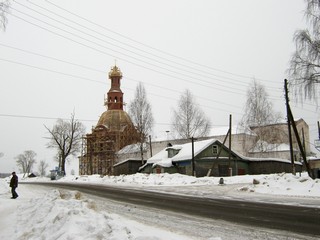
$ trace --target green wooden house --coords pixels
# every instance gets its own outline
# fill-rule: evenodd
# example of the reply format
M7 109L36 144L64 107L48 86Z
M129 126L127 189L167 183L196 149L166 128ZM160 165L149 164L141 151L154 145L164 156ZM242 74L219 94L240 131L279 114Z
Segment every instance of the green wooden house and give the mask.
M292 171L292 165L290 161L286 159L264 158L253 158L242 156L221 143L219 140L215 139L207 139L209 140L197 141L179 145L170 145L152 157L148 159L146 163L139 170L140 172L149 173L178 173L197 176L197 177L210 176L227 176L251 174L266 174ZM297 172L302 172L302 164L296 161L295 166Z
M146 164L140 168L140 172L151 173L178 173L191 175L193 171L196 177L207 176L209 171L210 176L226 176L244 174L249 174L249 161L244 159L235 152L231 151L218 140L214 139L210 139L208 140L192 142L180 145L168 146L157 154L147 160Z

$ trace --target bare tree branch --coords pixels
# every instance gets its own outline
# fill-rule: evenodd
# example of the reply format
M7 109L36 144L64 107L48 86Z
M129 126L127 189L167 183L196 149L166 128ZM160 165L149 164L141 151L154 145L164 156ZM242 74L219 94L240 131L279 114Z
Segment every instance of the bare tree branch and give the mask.
M306 99L312 100L318 104L318 98L320 91L319 85L320 81L320 33L320 0L306 0L307 6L306 5L305 17L311 29L299 30L296 31L294 37L294 41L296 45L296 49L290 61L290 65L288 72L290 77L289 82L290 87L294 90L295 96L302 102Z
M71 118L69 122L59 119L57 121L53 128L51 129L46 126L45 127L48 131L50 135L49 139L49 143L47 145L48 148L54 148L57 150L57 154L59 163L59 169L65 173L65 163L68 156L76 156L80 149L81 145L82 137L85 133L85 128L83 124L74 118L76 114L72 113Z
M29 174L32 170L33 166L36 162L35 158L37 154L33 151L31 150L27 150L26 152L25 150L23 154L20 154L16 157L17 161L16 160L17 165L20 169L20 171L24 173L25 176L25 174L29 175Z
M151 132L153 127L154 119L153 120L152 109L150 103L148 102L146 92L144 87L142 83L141 82L136 86L135 96L133 100L129 105L129 114L133 123L137 129L140 134L140 140L139 138L141 157L142 161L144 161L143 152L143 144L145 143L148 136Z
M43 160L41 160L39 164L38 169L40 176L42 177L46 175L46 169L48 168L48 164Z
M268 99L268 95L263 85L259 83L254 79L250 87L247 91L247 99L244 111L244 114L239 124L245 131L250 131L250 128L254 127L256 129L255 132L257 135L257 142L262 143L265 141L270 141L272 128L262 128L264 126L277 123L282 118L280 113L276 113L273 109L273 105ZM263 152L262 144L261 146L255 146Z
M197 137L208 136L211 125L210 119L206 117L204 113L196 103L193 96L189 90L185 90L184 94L180 98L178 105L178 109L173 111L172 126L174 132L178 135L183 138Z
M7 14L10 8L10 4L11 4L9 0L5 0L0 2L0 29L3 29L5 31L7 23L8 23Z

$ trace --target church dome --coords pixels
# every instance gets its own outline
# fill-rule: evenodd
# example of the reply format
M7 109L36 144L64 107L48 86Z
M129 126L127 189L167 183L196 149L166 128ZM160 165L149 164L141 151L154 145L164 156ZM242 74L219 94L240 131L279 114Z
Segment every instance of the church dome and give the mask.
M118 67L116 66L114 66L109 73L109 78L115 77L119 77L122 78L122 73Z
M102 125L106 127L112 131L122 131L129 127L133 127L133 124L129 116L125 111L121 110L109 110L107 111L106 111L101 115L99 120L97 126Z

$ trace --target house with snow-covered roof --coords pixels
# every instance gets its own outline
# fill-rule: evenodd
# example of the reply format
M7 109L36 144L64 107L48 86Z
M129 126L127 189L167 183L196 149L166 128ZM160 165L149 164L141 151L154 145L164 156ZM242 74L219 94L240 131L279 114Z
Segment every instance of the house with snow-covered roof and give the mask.
M233 174L253 174L283 172L292 172L292 167L290 161L290 150L288 134L288 130L286 122L282 122L275 124L271 124L264 126L253 126L249 129L244 130L241 126L233 126L231 142L232 148L231 155L237 156L236 159L240 159L244 162L248 161L248 170L245 168L236 167L232 170ZM189 149L191 149L191 139L169 139L167 135L166 139L154 137L149 143L145 145L144 152L144 162L147 158L149 161L145 168L139 168L146 172L179 172L183 173L189 171L188 167L181 167L182 162L176 166L166 167L162 164L177 164L168 157L162 159L157 168L147 169L150 167L151 161L155 161L159 157L158 153L162 152L165 156L168 155L167 144L171 142L173 148L177 148L189 143ZM116 164L114 167L119 169L115 169L115 174L127 174L133 172L126 169L131 169L131 165L138 166L137 158L141 160L140 154L140 149L132 147L117 152ZM300 138L304 140L303 144L305 147L307 157L312 155L309 142L309 127L303 119L295 120ZM213 128L208 137L201 137L195 142L195 146L202 140L213 139L217 140L221 144L224 140L228 131L228 127ZM216 159L212 170L214 175L218 176L229 170L223 170L227 164L229 167L229 160L224 162L226 164L218 163ZM295 137L293 137L293 155L296 160L301 160L300 152ZM224 151L229 152L228 148L224 147L218 161L222 161L223 157ZM300 171L301 163L295 171ZM179 151L179 155L183 153ZM200 164L204 164L204 160ZM212 158L216 157L213 154Z
M168 146L152 157L148 159L146 164L141 167L140 171L148 173L159 173L163 172L174 173L178 173L192 175L192 170L193 168L196 176L203 176L207 175L208 171L214 169L210 171L217 171L216 175L223 176L228 176L230 170L235 171L237 170L229 166L235 166L236 162L239 168L248 173L248 167L247 160L242 161L242 159L238 157L238 155L231 151L230 154L230 163L229 160L229 151L219 140L213 139L207 139L209 140L198 141L194 141L193 145L194 153L192 155L192 142L179 145ZM217 158L219 151L220 155L218 159ZM194 155L194 161L192 160Z
M193 155L192 152L192 142L186 143L184 144L168 146L152 157L148 159L146 163L140 168L140 172L149 173L178 173L192 175L194 170L194 175L198 177L210 175L211 176L225 176L251 174L287 172L291 172L292 168L291 164L289 160L273 158L252 158L243 156L234 151L230 150L217 139L208 139L201 141L195 141L193 144ZM296 162L296 170L301 171L302 167L302 163Z
M244 156L256 158L262 157L263 158L273 158L290 159L290 152L288 132L287 124L284 121L276 124L271 124L264 126L254 126L249 129L244 129L240 126L232 126L232 150ZM144 160L159 152L166 147L168 143L175 145L183 144L190 142L190 139L179 139L164 137L163 138L154 136L150 142L144 147ZM309 127L303 119L298 119L296 123L300 139L304 139L304 144L307 156L314 155L310 150ZM213 138L223 142L229 129L226 127L216 127L210 130L209 137L198 137L199 140L211 139ZM117 158L116 163L123 161L127 159L140 157L139 156L140 149L135 151L133 147L130 151L126 150L125 152L121 151L117 152ZM296 160L301 158L298 145L295 137L293 136L293 153Z

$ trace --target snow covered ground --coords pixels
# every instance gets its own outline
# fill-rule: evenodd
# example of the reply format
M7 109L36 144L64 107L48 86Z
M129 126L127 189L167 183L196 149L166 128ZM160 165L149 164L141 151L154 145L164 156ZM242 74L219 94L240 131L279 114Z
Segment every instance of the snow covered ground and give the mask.
M16 199L11 199L10 189L8 185L10 178L0 179L0 239L69 239L120 239L150 240L169 239L206 239L210 240L231 239L314 239L290 233L270 230L246 227L225 222L186 216L175 213L161 211L144 207L120 203L86 195L76 191L70 191L24 184L20 184L17 191L20 196ZM160 191L175 194L195 195L210 198L228 198L252 201L274 202L280 204L288 204L320 207L320 179L312 180L304 172L302 176L289 174L255 175L228 177L224 178L224 185L219 184L220 178L210 177L197 178L178 174L140 174L117 176L109 176L101 177L97 175L89 176L68 176L59 180L70 182L115 185L133 188L142 188L148 191ZM21 179L21 175L19 181L51 181L47 178ZM254 179L257 184L252 184Z

